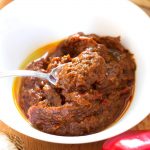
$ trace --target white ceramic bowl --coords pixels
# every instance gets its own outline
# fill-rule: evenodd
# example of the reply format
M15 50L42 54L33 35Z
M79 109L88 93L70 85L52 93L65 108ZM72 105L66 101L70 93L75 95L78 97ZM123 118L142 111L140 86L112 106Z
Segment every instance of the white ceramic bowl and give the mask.
M127 130L137 124L149 114L150 110L150 94L149 90L150 84L150 30L150 19L143 11L129 1L123 0L81 0L72 1L68 0L59 1L57 0L53 1L49 0L32 0L28 1L24 0L15 0L0 12L0 70L9 69L17 69L22 62L31 52L40 47L55 40L60 39L77 32L80 31L87 33L94 33L102 35L120 35L124 45L134 53L137 65L136 78L136 88L134 97L130 107L122 118L115 124L109 128L101 132L94 134L85 136L73 137L56 136L38 131L25 121L16 108L12 96L12 88L13 78L0 79L0 116L1 120L14 129L24 134L34 138L50 142L71 144L92 142L102 140L114 136Z

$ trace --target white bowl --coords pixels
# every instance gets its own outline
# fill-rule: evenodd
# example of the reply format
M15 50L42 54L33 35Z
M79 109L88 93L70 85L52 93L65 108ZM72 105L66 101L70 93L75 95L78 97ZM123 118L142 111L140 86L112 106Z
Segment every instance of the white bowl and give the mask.
M12 95L12 88L13 78L6 78L0 79L0 116L1 120L14 129L24 134L34 138L50 142L70 144L94 142L95 141L103 140L123 132L136 125L150 113L150 94L149 90L150 82L150 42L149 44L150 36L150 19L143 11L129 1L121 0L80 0L73 1L67 0L60 1L58 0L53 1L39 0L32 0L28 1L24 0L15 0L0 12L0 70L9 69L17 69L22 62L31 52L40 47L55 40L63 38L80 31L87 33L94 33L102 35L120 35L122 40L123 45L133 52L135 57L137 66L136 75L136 85L134 97L130 107L125 114L119 121L109 128L98 133L84 136L71 137L57 136L41 132L32 127L30 124L25 121L16 108Z

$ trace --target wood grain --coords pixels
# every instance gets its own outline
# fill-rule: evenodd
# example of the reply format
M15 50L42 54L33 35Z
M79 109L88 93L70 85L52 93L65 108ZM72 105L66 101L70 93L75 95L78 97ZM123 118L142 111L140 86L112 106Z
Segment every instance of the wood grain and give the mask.
M100 150L103 143L103 141L93 143L85 144L70 145L58 144L51 143L45 142L31 138L20 133L12 129L6 125L1 121L0 122L0 131L6 133L12 137L15 137L16 141L19 141L16 143L20 143L20 147L23 147L22 150ZM150 130L150 115L143 120L143 121L133 128L130 130Z
M0 9L1 9L13 0L0 0Z
M141 6L145 7L150 8L150 0L130 0L133 2Z
M29 137L17 132L6 125L1 121L0 122L0 131L1 131L8 134L14 140L18 147L19 148L23 150L100 150L103 142L98 142L86 144L68 145L61 144L57 144L40 141ZM143 121L133 128L130 130L150 130L150 115L143 120ZM0 9L2 8L12 0L0 0ZM150 15L150 9L142 8L143 9Z

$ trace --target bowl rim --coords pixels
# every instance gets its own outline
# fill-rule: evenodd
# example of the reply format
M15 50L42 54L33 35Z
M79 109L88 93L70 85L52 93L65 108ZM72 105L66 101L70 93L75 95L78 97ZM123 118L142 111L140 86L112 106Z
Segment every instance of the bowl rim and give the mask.
M114 132L107 134L106 134L105 138L101 138L99 134L101 133L97 133L89 135L82 136L70 137L61 136L51 135L51 138L48 139L49 134L45 133L42 132L42 134L40 134L44 136L39 136L38 134L26 133L26 131L21 129L16 129L15 126L10 126L14 129L20 132L33 138L38 139L44 141L56 143L69 144L76 144L89 143L98 141L103 140L109 137L109 138L121 133L127 130L133 127L134 126L146 117L150 112L150 111L147 111L138 118L138 121L130 123L130 126L126 125L122 131L122 132L119 131L121 130L116 130L114 134ZM142 15L145 20L147 20L150 18L146 15L145 15L146 13L144 12L137 6L131 2L130 1L126 1L127 4L128 2L129 7L132 7ZM14 6L17 1L14 1L12 2L2 10L4 12L8 9ZM5 122L8 125L10 125L8 120L3 116L1 116L1 120ZM78 141L77 139L78 137Z

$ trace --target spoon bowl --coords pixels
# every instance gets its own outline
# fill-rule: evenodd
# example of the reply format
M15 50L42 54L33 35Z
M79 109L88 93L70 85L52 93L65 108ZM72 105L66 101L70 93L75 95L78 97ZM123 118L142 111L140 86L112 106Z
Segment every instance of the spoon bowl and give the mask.
M14 81L12 78L0 78L0 119L6 124L17 131L32 138L48 142L67 144L74 144L94 142L106 139L121 133L131 128L144 119L150 112L149 88L150 84L150 46L149 42L150 36L150 22L149 17L145 15L145 13L129 1L122 0L94 0L96 1L88 0L77 1L63 0L64 1L57 0L53 1L41 0L33 0L29 1L25 0L15 0L3 9L0 13L0 71L5 70L6 67L9 70L16 70L22 63L34 50L47 44L66 37L80 31L87 33L95 33L99 35L121 36L122 42L125 47L131 50L135 57L137 66L136 79L136 84L134 96L131 104L129 108L119 121L115 123L110 127L100 132L94 134L82 136L58 136L42 132L32 127L21 115L16 107L12 93L12 88Z
M4 71L0 72L0 78L5 77L17 76L26 77L35 77L48 80L51 84L56 85L59 79L58 76L59 71L61 70L64 65L64 64L58 66L57 67L52 69L50 73L45 73L37 71L27 70L20 70Z

